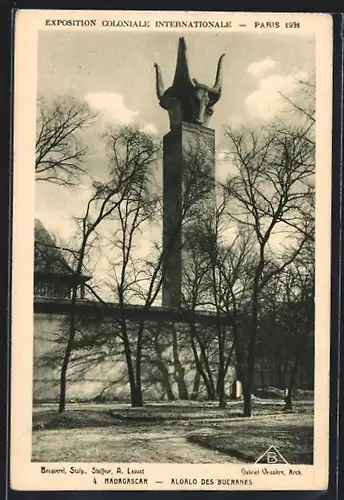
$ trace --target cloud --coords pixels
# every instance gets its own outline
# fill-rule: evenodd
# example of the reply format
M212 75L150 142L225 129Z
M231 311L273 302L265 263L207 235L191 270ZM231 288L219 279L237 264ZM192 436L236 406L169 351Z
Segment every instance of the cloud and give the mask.
M228 150L224 149L219 149L217 153L217 160L221 162L229 160L228 159Z
M149 123L145 123L140 129L141 132L148 134L157 135L158 133L158 131L154 124Z
M268 70L274 68L276 65L278 63L270 58L267 58L262 60L255 62L248 66L247 71L249 73L257 77L261 76L267 72Z
M36 184L36 198L35 217L39 219L50 233L55 236L58 243L66 245L76 233L77 226L74 217L82 217L85 212L85 208L89 199L94 192L90 183L80 183L76 189L70 190L61 188L59 189L55 184L51 183L42 182ZM72 196L72 202L70 201Z
M68 246L69 243L76 231L76 226L69 214L65 214L58 210L49 209L51 211L35 211L35 218L40 220L46 229L54 240L56 245Z
M125 106L123 95L117 93L103 92L91 92L86 94L85 98L91 108L102 113L106 120L109 120L124 125L129 125L133 121L135 117L139 115L139 111L134 111Z
M289 107L288 101L284 97L291 97L297 90L299 86L299 81L307 79L308 76L306 72L300 72L296 74L286 75L280 75L278 74L266 76L260 79L258 89L253 92L246 97L245 102L250 115L265 120L271 119L278 113Z
M117 93L103 92L91 92L85 95L85 99L91 108L100 113L105 121L121 125L127 125L134 124L139 127L139 131L153 135L158 135L158 131L155 125L151 123L139 123L138 118L140 112L129 109L125 104L123 96Z
M216 160L216 167L215 172L216 180L220 182L225 182L229 176L234 174L233 173L237 170L233 162L233 159L229 153L228 149L219 149L217 153Z
M231 114L227 117L227 118L226 122L229 126L234 128L242 125L242 116L238 114L237 115Z

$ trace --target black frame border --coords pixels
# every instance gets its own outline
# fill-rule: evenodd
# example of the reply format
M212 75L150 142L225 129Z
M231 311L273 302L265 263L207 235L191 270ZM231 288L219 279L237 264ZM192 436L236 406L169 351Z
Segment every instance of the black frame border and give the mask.
M344 195L343 188L343 167L344 149L343 144L344 122L343 96L344 92L344 14L319 10L309 10L298 4L289 3L286 9L273 7L264 9L250 9L241 4L240 8L232 6L226 10L220 7L205 8L174 4L173 8L160 5L133 6L122 6L104 1L51 0L48 5L42 0L19 0L15 2L0 0L0 15L2 43L0 47L2 51L1 108L0 118L3 122L3 131L0 143L1 160L0 165L0 202L2 206L1 228L3 235L0 239L0 280L1 286L0 314L3 336L0 350L1 356L0 366L4 366L1 388L3 399L6 403L3 407L4 424L1 428L6 451L1 477L5 479L0 485L4 498L12 500L44 500L48 498L55 500L93 500L100 498L108 500L118 494L118 498L128 498L133 495L139 495L143 498L158 498L159 491L68 491L19 491L11 490L9 484L9 437L10 415L10 355L11 333L10 329L11 307L10 289L11 285L12 187L12 137L13 85L13 63L14 41L13 32L14 16L16 9L103 10L192 10L277 12L327 12L333 16L333 128L332 151L332 211L331 280L331 366L330 389L330 465L329 486L327 491L257 491L253 492L223 491L164 491L163 495L168 498L185 497L192 499L205 498L215 493L220 498L244 499L249 496L258 500L297 499L331 499L339 498L339 491L343 490L340 472L341 464L339 448L339 433L343 419L340 413L339 401L340 381L340 368L343 357L341 315L343 308L342 290L344 289L343 256Z

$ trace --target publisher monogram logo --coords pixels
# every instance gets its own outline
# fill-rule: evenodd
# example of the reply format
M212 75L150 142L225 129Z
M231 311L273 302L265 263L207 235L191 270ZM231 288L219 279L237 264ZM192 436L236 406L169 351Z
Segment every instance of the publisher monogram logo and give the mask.
M267 463L272 464L274 464L278 462L277 453L273 451L269 451L268 453L267 451Z
M263 463L271 465L279 464L283 463L284 464L289 464L286 460L282 455L277 449L275 446L270 446L256 461L255 463Z

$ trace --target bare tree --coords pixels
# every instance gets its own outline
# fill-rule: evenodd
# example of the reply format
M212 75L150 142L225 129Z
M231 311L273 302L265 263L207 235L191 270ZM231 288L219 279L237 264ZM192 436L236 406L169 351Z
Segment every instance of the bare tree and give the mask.
M214 325L210 339L208 331L205 339L194 323L191 327L191 343L195 357L196 365L206 385L208 394L211 399L215 399L215 393L219 398L219 404L222 409L226 406L225 389L225 380L229 367L233 361L234 354L236 354L236 364L242 364L240 345L237 333L239 324L241 320L241 311L247 300L247 289L251 279L249 272L252 257L253 243L249 232L237 228L232 225L227 213L229 198L227 190L219 189L217 195L217 202L214 215L211 211L208 219L201 219L193 228L193 232L190 236L184 266L185 286L184 307L190 308L194 313L199 306L210 310L214 318ZM214 382L206 347L209 342L213 345L218 344L213 354L217 359L215 363L218 379ZM196 348L196 339L200 350L200 356Z
M209 305L208 288L209 284L206 279L206 275L209 274L211 268L209 260L203 248L204 243L206 239L203 234L204 228L197 224L195 224L192 229L188 231L188 243L183 261L183 278L182 301L182 307L191 313L191 319L189 323L189 331L191 347L194 357L196 372L192 394L192 398L196 398L201 379L206 389L208 400L216 400L216 387L209 357L209 349L215 337L213 330L199 326L194 318L199 308L205 308Z
M164 324L159 322L155 324L147 324L146 329L146 333L145 346L143 354L143 360L145 368L145 378L152 381L152 371L155 370L155 377L160 383L168 400L172 401L176 400L173 390L170 373L171 362L169 356L169 351L170 341L167 329L166 329Z
M280 328L288 331L288 336L290 356L290 368L287 372L289 380L286 380L286 385L285 410L292 410L292 399L298 374L302 364L304 364L309 360L314 361L314 349L312 348L311 341L314 334L314 294L315 288L314 259L309 259L305 252L302 253L283 274L281 278L284 294L284 308L280 315Z
M136 291L136 296L141 301L143 314L139 325L135 353L135 368L137 395L136 406L143 406L141 375L143 350L144 346L145 322L144 315L160 297L168 262L174 252L181 233L187 225L191 225L199 216L199 207L208 201L213 189L213 178L211 164L203 159L205 158L200 147L192 148L185 157L183 168L183 177L181 203L180 209L176 215L173 226L163 246L158 243L153 245L153 249L149 257L142 260L142 269L144 280L137 282ZM158 219L162 219L163 206L161 202L160 209L156 212ZM182 248L186 241L182 240Z
M109 286L113 293L115 301L119 304L121 313L118 321L120 328L120 337L123 343L129 378L132 404L134 407L139 399L135 372L133 353L133 348L128 330L128 323L124 308L134 300L134 290L140 280L141 273L139 268L140 260L139 241L143 236L142 232L155 217L157 206L159 202L159 194L154 191L154 167L160 148L147 136L129 133L125 137L117 135L113 132L108 132L107 139L111 146L111 159L113 172L117 173L118 167L123 161L125 165L131 160L135 164L144 162L146 168L141 170L135 181L130 183L124 196L118 201L112 214L116 228L108 239L108 244L111 275Z
M79 182L81 177L85 172L83 164L89 150L82 138L82 132L92 124L96 115L91 111L86 102L80 101L72 97L64 96L49 102L42 97L38 98L38 104L36 130L36 157L35 164L36 180L50 182L60 185L71 186Z
M104 183L96 182L93 187L93 193L88 202L83 216L77 219L79 226L78 245L73 273L78 277L82 274L86 258L95 246L100 225L106 220L115 218L120 206L134 193L140 190L144 179L150 166L156 159L159 149L152 139L135 129L127 128L119 128L111 136L112 145L114 153L111 157L110 172L108 181ZM59 413L65 410L67 371L75 341L78 320L76 304L78 299L76 287L73 287L71 299L71 313L69 317L69 332L61 368ZM91 288L91 292L97 299L101 300L100 296Z
M228 180L226 187L231 197L229 212L231 217L239 226L249 228L254 235L257 257L252 270L252 283L249 314L250 320L249 334L247 342L245 370L242 377L245 416L251 416L251 396L253 388L257 339L260 310L260 297L263 288L273 276L278 275L296 259L309 237L304 227L305 222L302 217L304 200L310 191L310 182L314 174L314 144L308 140L298 127L289 127L284 131L271 125L259 133L253 131L243 130L236 132L228 128L225 133L230 143L230 157L235 168L235 174ZM285 241L289 238L290 243L281 256L277 266L269 266L271 260L277 257L276 244L272 245L272 240L282 234Z
M143 356L144 337L147 332L145 314L150 308L159 296L164 276L165 264L172 250L174 241L184 222L192 220L194 207L208 191L208 187L204 184L205 174L200 176L193 160L185 176L183 186L184 195L179 222L176 226L169 243L162 248L157 244L150 259L135 258L133 251L135 240L145 223L150 223L155 214L158 218L162 210L161 194L157 195L150 191L150 179L151 167L157 158L159 147L152 139L136 131L126 128L108 134L107 139L109 149L110 171L109 181L105 183L94 183L94 192L87 204L84 216L78 219L79 227L79 245L76 254L75 274L79 275L89 253L93 251L97 240L109 243L119 252L115 258L113 270L115 278L114 290L123 314L118 320L120 327L118 337L122 340L127 363L133 406L143 406L141 368ZM60 412L64 411L67 375L67 370L75 343L77 328L77 294L73 292L71 300L72 306L69 321L69 333L61 371L60 388ZM141 317L135 335L128 332L128 324L125 317L125 307L135 298L141 301ZM115 224L116 229L112 237L104 236L105 219ZM102 301L101 297L90 287L86 285L92 295ZM101 235L98 230L102 223L103 230ZM158 201L160 210L155 210Z
M290 332L290 324L286 325L288 330L281 326L280 315L283 308L283 294L282 290L283 286L281 276L278 275L271 279L266 285L262 291L261 298L261 312L259 324L259 335L257 341L257 354L258 360L257 372L259 369L260 380L260 384L264 387L268 384L283 390L286 388L287 373L291 357L289 336Z
M316 88L315 79L315 73L310 76L305 78L296 77L297 90L292 97L281 92L279 92L288 105L287 113L291 111L291 114L294 120L297 119L300 123L300 119L305 124L307 124L307 134L314 134L314 127L316 120L316 99L315 92Z
M261 382L264 386L264 375L266 374L271 384L287 391L288 408L291 408L291 401L293 389L301 384L306 383L308 388L313 388L314 352L312 345L314 335L314 252L313 227L309 239L304 245L299 255L288 267L278 274L264 286L261 296L261 312L259 322L259 336L257 344L259 361L261 372Z

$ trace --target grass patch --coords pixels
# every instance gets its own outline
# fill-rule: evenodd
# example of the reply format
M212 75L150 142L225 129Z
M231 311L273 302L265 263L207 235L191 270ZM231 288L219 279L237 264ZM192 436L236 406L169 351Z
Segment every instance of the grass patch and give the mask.
M112 426L115 424L113 416L107 411L83 410L68 410L62 413L58 413L53 411L41 412L33 415L33 430L54 429L67 429L91 427L97 427Z
M195 409L186 410L182 408L171 409L171 407L164 408L158 407L144 408L112 409L107 409L95 410L93 409L67 410L61 414L54 411L40 411L34 414L33 419L33 430L56 429L67 429L93 427L102 427L118 425L152 424L159 423L170 423L196 421L205 421L209 419L230 418L241 416L241 411L230 412L225 410L215 410L207 409L203 410Z
M228 403L226 409L221 409L214 407L189 407L175 405L174 407L161 405L157 406L145 406L141 408L122 408L111 411L113 417L119 420L149 422L147 421L157 422L190 420L225 419L240 418L242 415L242 402L236 402L234 403ZM283 413L284 402L263 402L256 400L252 404L252 413L256 416L267 416L269 415ZM313 410L313 404L300 402L294 405L295 407L292 413L299 414L310 414Z
M149 422L149 421L158 422L192 420L214 419L223 418L230 418L234 416L239 416L241 413L240 409L225 409L203 408L193 408L164 406L148 406L140 408L127 408L118 410L114 410L111 412L114 418L119 420Z
M271 421L267 424L260 422L255 424L252 422L243 422L238 425L232 424L231 428L218 430L214 429L213 433L199 432L188 435L187 440L192 443L200 445L209 449L221 452L247 463L253 463L266 451L269 446L274 445L278 450L290 464L313 464L313 426L311 422L304 423L302 418L294 421L288 420L292 417L286 416L286 423L280 422L275 426Z
M121 407L110 404L98 409L94 406L80 405L76 408L68 409L60 415L55 409L37 408L33 416L33 430L54 429L74 429L93 427L104 427L118 425L132 425L165 423L198 424L214 421L224 421L242 417L242 402L230 402L225 409L220 409L213 405L187 406L184 401L183 404L165 405L146 405L141 408ZM253 401L253 416L283 415L283 404L276 402L265 402ZM313 410L313 405L306 402L297 402L293 414L304 415L311 414Z
M262 399L278 399L284 401L285 395L284 390L274 387L264 387L262 388L257 388L254 392L253 399L256 397ZM295 389L293 392L293 398L292 396L293 401L314 401L314 390Z

